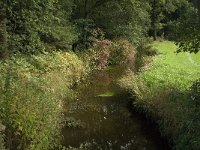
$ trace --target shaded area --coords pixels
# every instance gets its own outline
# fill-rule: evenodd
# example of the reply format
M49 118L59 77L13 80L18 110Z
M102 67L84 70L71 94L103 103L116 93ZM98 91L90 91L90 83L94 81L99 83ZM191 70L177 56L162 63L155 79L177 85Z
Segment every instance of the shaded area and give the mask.
M117 68L109 70L106 71L98 72L91 74L89 78L81 85L77 89L78 96L76 100L66 103L66 125L63 131L63 145L67 147L71 146L74 147L80 147L80 145L88 149L137 149L158 150L160 149L165 150L169 149L165 142L161 138L158 132L151 128L144 118L137 114L129 111L128 104L128 95L124 92L117 86L116 81L124 72L122 68Z

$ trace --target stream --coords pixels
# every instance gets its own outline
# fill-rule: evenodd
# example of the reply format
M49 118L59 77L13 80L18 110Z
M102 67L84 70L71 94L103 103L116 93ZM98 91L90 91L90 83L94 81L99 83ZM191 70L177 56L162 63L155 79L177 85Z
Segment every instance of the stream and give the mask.
M117 80L124 74L125 69L118 67L120 68L116 68L104 71L100 71L93 73L84 81L76 88L77 96L76 100L68 101L66 102L65 107L66 126L62 130L63 139L62 144L70 149L76 148L80 149L103 150L168 150L169 148L166 143L161 137L158 131L142 116L131 110L128 105L129 101L127 93L121 89L117 84Z

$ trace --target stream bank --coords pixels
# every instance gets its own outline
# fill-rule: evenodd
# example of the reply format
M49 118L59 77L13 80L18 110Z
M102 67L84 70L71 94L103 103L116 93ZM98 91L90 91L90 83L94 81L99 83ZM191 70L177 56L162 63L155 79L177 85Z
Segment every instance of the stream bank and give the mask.
M128 94L118 86L117 81L120 78L124 75L126 70L122 67L112 69L103 71L98 71L91 74L89 76L85 81L76 88L77 96L76 100L70 101L65 102L65 111L66 125L62 131L63 138L62 145L68 148L89 149L114 149L127 150L131 149L138 150L144 149L145 150L168 150L169 148L166 143L161 137L158 131L148 123L148 122L144 117L130 109L129 104L130 99Z
M132 103L137 110L142 113L155 122L159 128L161 134L166 137L173 149L182 150L199 150L200 144L200 127L200 121L199 116L200 112L199 105L199 91L200 84L199 80L200 70L199 66L200 62L200 54L180 53L175 53L178 48L174 42L165 41L163 42L154 42L152 46L153 46L158 55L152 56L144 56L145 64L136 75L133 73L131 73L120 80L121 87L127 89L135 98ZM192 61L187 57L191 57Z

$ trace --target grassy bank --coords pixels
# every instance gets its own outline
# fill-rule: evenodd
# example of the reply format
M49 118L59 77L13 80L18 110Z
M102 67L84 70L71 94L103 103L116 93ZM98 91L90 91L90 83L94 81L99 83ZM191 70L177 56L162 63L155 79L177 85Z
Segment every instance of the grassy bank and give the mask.
M17 55L0 62L0 119L5 129L3 132L5 137L6 146L10 149L16 149L16 145L20 149L26 149L35 150L39 149L48 150L58 146L59 142L60 130L62 126L62 105L64 99L68 100L73 97L73 93L70 88L75 83L79 81L88 71L87 65L73 53L61 52L56 52L52 53L35 55ZM0 145L3 142L0 138Z
M134 105L137 110L141 111L151 118L156 121L160 128L161 133L169 139L176 149L185 150L198 150L200 146L200 121L199 117L200 113L199 104L199 83L194 83L200 76L200 53L196 54L182 53L176 54L175 52L177 48L175 44L171 42L156 42L152 45L158 52L160 54L153 57L146 56L144 59L152 63L147 63L140 71L138 74L134 75L132 73L125 77L121 81L121 85L126 88L132 92L135 98Z

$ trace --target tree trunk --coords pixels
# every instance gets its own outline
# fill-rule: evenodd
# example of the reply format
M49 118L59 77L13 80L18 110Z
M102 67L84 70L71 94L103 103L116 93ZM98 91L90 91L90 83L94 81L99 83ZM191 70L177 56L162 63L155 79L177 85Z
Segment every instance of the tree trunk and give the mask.
M157 39L157 35L156 22L156 0L153 0L152 9L152 23L153 37L154 41L158 40Z
M7 53L7 31L6 27L7 29L6 22L7 22L6 15L6 6L5 1L0 1L0 58L2 58L6 57Z
M157 39L157 30L154 26L153 31L153 38L155 42Z
M87 10L88 4L88 0L85 0L84 9L84 19L87 19L88 17L88 8Z

